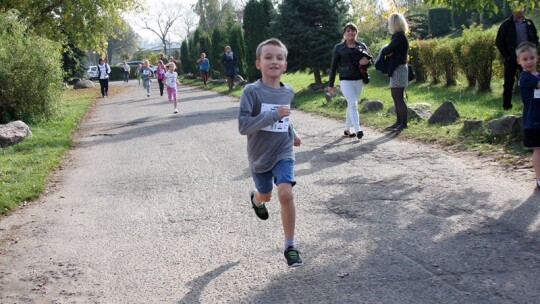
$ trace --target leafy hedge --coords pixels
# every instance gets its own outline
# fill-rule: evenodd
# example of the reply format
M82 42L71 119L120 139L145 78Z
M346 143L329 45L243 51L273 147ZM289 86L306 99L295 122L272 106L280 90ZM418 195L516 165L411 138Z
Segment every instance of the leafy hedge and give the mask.
M473 24L470 28L464 28L462 37L458 38L442 38L410 41L409 60L414 67L417 77L417 81L422 81L427 80L427 76L435 84L440 82L442 77L444 77L446 85L455 85L457 81L457 77L460 72L465 76L470 87L476 86L478 91L489 91L491 87L491 82L493 74L493 67L499 65L496 59L498 54L494 45L496 33L496 27L486 31L481 26Z
M25 23L19 17L16 11L0 12L0 61L2 65L0 72L0 124L15 120L22 120L28 123L35 122L49 117L55 113L55 107L59 99L62 88L62 80L63 76L60 45L52 41L29 32Z

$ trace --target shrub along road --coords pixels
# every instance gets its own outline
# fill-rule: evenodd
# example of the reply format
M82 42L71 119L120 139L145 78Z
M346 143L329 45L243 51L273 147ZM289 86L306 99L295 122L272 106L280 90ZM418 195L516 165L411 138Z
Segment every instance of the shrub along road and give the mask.
M296 111L290 115L304 143L296 149L298 185L294 189L297 206L297 239L306 265L297 269L288 269L282 254L282 233L278 205L275 196L269 206L270 220L259 221L247 201L252 182L247 166L246 139L237 132L238 99L183 86L179 90L179 114L172 114L173 108L166 99L155 95L157 83L153 83L151 98L133 81L125 92L99 100L81 126L72 149L61 170L55 174L49 191L37 201L0 220L0 303L362 303L534 303L540 294L540 191L535 191L532 172L507 172L494 163L406 141L366 128L363 141L340 137L342 122Z

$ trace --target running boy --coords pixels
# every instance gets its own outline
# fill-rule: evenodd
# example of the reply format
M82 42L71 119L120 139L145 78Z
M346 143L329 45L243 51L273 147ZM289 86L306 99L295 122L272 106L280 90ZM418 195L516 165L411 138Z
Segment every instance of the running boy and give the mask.
M169 62L167 66L168 70L165 74L165 86L167 87L168 97L168 98L170 102L174 102L174 114L178 113L177 106L177 84L180 84L177 78L178 76L176 71L175 73L176 66L173 62Z
M281 218L285 237L284 246L284 254L288 265L293 267L303 265L299 251L296 247L294 236L295 228L295 209L292 188L296 183L294 175L294 157L293 146L300 146L301 141L290 122L290 104L294 96L294 92L291 86L280 82L280 77L287 69L287 49L283 43L277 39L271 38L259 44L256 50L256 68L261 71L262 78L254 83L246 85L241 96L239 114L239 133L247 136L247 148L249 164L256 190L250 193L250 202L257 216L264 221L269 215L264 203L270 201L274 182L277 186L277 193L281 208Z
M533 149L532 163L536 176L536 186L540 190L540 75L536 69L538 58L536 44L529 42L523 42L517 47L516 52L518 64L522 66L523 70L519 79L519 87L523 105L523 118L524 146Z

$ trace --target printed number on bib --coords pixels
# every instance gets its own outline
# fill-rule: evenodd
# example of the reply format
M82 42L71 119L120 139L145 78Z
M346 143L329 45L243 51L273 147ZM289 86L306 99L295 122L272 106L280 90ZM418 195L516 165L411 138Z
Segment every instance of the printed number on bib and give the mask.
M534 99L536 99L540 98L540 89L534 89Z
M264 131L275 132L288 132L289 127L290 123L290 117L287 116L278 121L273 124L262 129L260 129ZM262 103L261 108L261 112L273 111L271 110L274 109L277 111L277 109L280 105Z

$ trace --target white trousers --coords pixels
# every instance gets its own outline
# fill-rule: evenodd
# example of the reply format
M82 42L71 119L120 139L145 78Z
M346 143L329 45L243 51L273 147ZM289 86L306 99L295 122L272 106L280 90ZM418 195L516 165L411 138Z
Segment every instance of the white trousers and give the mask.
M352 125L356 133L361 130L360 125L360 120L358 110L358 100L362 92L363 86L363 80L340 80L340 86L341 90L347 102L348 108L347 106L345 125L343 130L349 130Z

